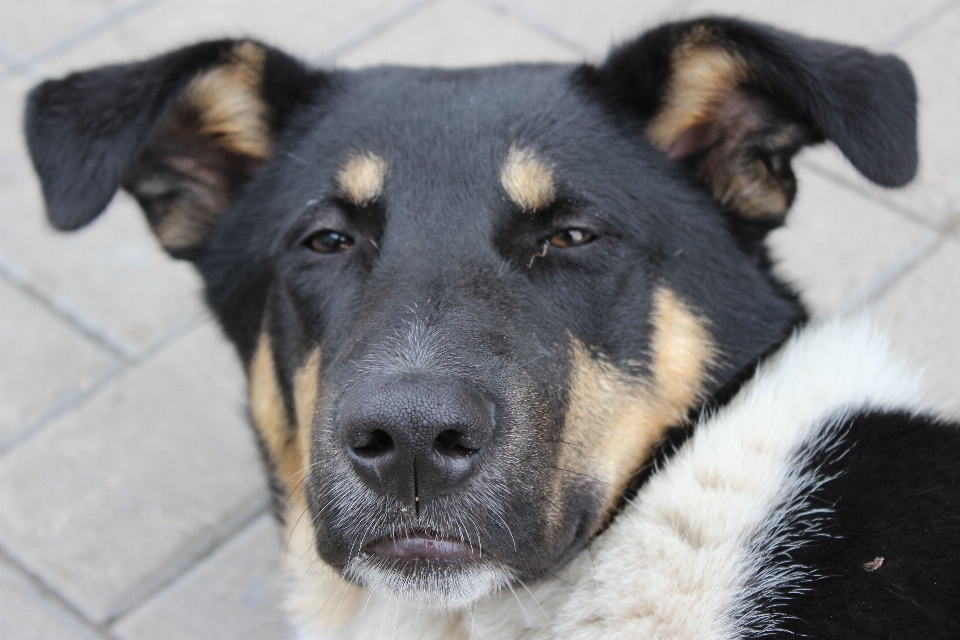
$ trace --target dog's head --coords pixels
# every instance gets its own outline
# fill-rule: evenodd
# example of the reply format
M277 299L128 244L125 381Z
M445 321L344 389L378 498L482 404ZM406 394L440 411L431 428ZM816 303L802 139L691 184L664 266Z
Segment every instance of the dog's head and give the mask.
M31 93L25 129L54 226L73 230L95 219L121 185L138 199L161 244L173 255L193 261L205 279L207 299L248 368L253 419L290 518L310 520L319 556L353 581L405 597L448 605L468 603L513 580L535 579L557 570L607 524L667 431L728 390L805 317L797 298L771 275L762 241L767 231L781 223L795 194L791 158L805 145L831 139L866 177L884 186L907 183L916 169L914 84L902 61L734 20L708 19L663 26L616 50L599 66L524 65L460 70L389 68L332 72L312 70L275 49L250 41L207 42L140 63L98 69L42 84Z

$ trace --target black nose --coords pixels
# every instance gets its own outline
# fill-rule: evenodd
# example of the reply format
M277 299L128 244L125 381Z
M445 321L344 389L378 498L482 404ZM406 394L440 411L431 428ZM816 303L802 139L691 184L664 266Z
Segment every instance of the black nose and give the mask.
M348 391L342 399L339 415L342 442L359 477L371 488L381 493L397 496L412 506L425 498L456 492L475 471L482 451L492 437L494 425L494 406L473 386L457 380L423 378L405 378L366 381Z

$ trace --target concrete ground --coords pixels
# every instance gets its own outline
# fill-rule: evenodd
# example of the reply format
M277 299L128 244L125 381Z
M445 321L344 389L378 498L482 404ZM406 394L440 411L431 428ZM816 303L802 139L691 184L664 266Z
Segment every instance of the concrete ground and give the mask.
M200 304L198 279L187 264L171 261L159 250L131 198L119 194L105 215L85 230L68 236L50 230L19 131L25 92L39 80L85 67L147 56L202 38L249 33L322 65L349 67L380 63L457 66L524 60L599 60L608 45L665 19L718 12L752 17L812 35L895 52L911 63L920 91L921 174L911 187L893 192L868 185L831 146L804 152L799 159L800 196L786 226L769 240L787 276L799 286L817 317L865 306L888 328L899 347L927 370L930 389L952 413L960 409L960 2L936 0L659 0L352 0L346 3L322 0L3 0L0 4L0 388L0 637L10 640L91 638L148 639L283 638L287 631L277 605L280 583L275 566L283 551L282 539L267 512L266 487L244 416L244 379L231 351Z

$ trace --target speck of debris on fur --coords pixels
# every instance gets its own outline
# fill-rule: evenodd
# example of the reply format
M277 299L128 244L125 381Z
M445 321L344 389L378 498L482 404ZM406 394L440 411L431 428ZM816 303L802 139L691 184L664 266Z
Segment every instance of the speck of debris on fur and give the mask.
M868 572L873 572L880 568L884 560L884 557L877 557L873 560L868 562L863 565L863 569Z

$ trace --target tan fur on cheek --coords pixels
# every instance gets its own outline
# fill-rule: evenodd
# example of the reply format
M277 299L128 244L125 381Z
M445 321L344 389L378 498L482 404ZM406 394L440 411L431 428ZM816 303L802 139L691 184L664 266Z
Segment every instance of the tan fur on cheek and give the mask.
M544 208L553 202L556 196L556 188L552 171L549 165L539 158L530 150L512 146L501 168L500 178L501 184L512 201L524 210L533 211Z
M307 497L303 487L303 474L307 473L313 420L319 388L320 349L313 349L297 372L294 383L294 397L296 424L292 430L287 420L276 372L269 336L264 332L261 337L249 371L251 411L257 429L271 456L278 478L283 482L287 495L284 511L286 549L283 558L288 573L297 579L291 582L285 605L292 618L304 628L313 628L319 631L335 628L346 623L354 613L362 598L363 590L342 579L339 572L323 562L317 551L315 541L316 533L308 513Z
M706 368L713 359L714 349L708 332L701 321L667 288L657 291L652 322L655 328L652 342L651 376L643 379L631 378L605 359L593 357L577 339L573 343L573 371L563 440L571 445L563 447L559 465L563 470L600 481L608 511L615 506L630 480L651 454L654 447L670 427L681 423L702 392Z
M308 458L311 449L313 422L319 390L319 376L321 353L319 348L314 348L298 371L295 379L294 392L294 399L297 424L297 436L299 449L303 452L303 456Z
M302 468L305 462L291 427L288 422L281 391L277 377L273 352L269 337L266 333L261 333L249 372L249 384L250 406L253 420L261 438L269 453L278 479L285 483Z
M238 154L262 160L269 156L272 145L268 122L267 107L261 95L264 65L266 54L262 48L250 42L244 42L235 46L228 62L201 74L191 81L185 92L185 105L195 110L200 122L200 132L214 138L221 146Z
M387 169L386 161L380 156L371 152L366 152L350 158L337 174L337 185L341 197L350 202L357 205L365 205L377 200L382 194L384 188Z

